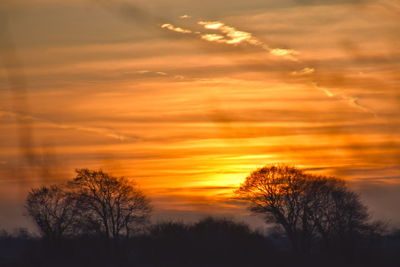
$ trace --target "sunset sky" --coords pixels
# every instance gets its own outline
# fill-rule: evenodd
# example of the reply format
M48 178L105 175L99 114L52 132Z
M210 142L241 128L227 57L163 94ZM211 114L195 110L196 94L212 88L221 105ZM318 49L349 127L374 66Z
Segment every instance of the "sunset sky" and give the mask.
M31 225L23 215L23 200L27 191L34 186L62 182L73 177L75 168L100 168L113 174L131 177L153 201L155 219L170 218L188 220L207 214L236 217L245 220L253 220L245 208L232 198L232 191L251 171L268 164L288 164L316 173L336 176L347 180L351 188L359 192L375 217L400 225L400 35L400 2L396 0L206 0L199 1L186 0L68 0L2 0L0 4L0 229Z

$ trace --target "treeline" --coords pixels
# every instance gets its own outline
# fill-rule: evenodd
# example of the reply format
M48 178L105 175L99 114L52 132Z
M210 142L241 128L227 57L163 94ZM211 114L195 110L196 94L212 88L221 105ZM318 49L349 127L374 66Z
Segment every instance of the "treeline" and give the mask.
M236 200L247 203L250 211L264 218L266 223L274 227L266 233L255 232L248 225L227 219L209 217L192 224L178 222L148 223L152 208L150 201L138 187L126 178L113 176L101 171L78 169L76 177L63 184L34 188L28 193L25 204L26 214L35 224L40 235L34 236L25 231L10 234L5 232L0 233L0 266L100 266L297 266L400 266L400 230L389 232L382 222L372 221L367 208L360 200L358 195L348 189L345 182L338 178L308 174L297 168L285 166L266 166L251 173L236 191Z
M5 267L17 266L24 267L38 266L49 267L68 267L72 266L83 267L93 266L98 267L121 267L136 266L141 267L160 266L208 266L212 267L231 266L270 266L274 267L283 266L329 266L334 267L357 266L400 266L400 231L395 231L370 240L362 240L351 249L351 257L342 250L327 250L319 249L307 254L296 253L290 249L290 242L280 231L273 231L265 235L250 229L247 225L227 219L209 217L192 224L187 224L179 222L167 222L150 225L146 232L108 243L104 238L97 236L78 236L52 241L31 235L25 231L20 231L10 234L3 231L0 235L0 266Z

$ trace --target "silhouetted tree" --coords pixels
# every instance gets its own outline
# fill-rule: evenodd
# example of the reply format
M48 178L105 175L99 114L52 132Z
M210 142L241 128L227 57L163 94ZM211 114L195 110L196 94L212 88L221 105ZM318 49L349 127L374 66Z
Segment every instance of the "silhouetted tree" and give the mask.
M85 169L78 169L76 178L68 184L73 190L74 198L78 204L80 217L79 224L83 232L88 232L93 231L97 234L103 235L108 239L112 238L117 240L121 235L130 236L137 226L145 222L151 210L149 199L125 177L115 177L101 171L97 171Z
M294 250L308 251L314 241L323 241L326 247L332 246L338 242L341 243L353 241L355 237L375 230L376 226L368 222L369 216L366 207L361 203L357 194L348 190L344 181L333 177L319 176L307 174L297 168L285 166L272 166L259 169L251 173L237 191L239 195L250 202L250 210L255 213L264 215L267 223L275 223L281 226L290 240Z
M60 186L53 185L48 187L44 186L39 188L34 188L29 192L25 202L25 208L27 212L27 215L31 217L35 223L43 237L54 240L55 239L59 239L71 233L74 223L77 217L75 201L71 198L69 193Z

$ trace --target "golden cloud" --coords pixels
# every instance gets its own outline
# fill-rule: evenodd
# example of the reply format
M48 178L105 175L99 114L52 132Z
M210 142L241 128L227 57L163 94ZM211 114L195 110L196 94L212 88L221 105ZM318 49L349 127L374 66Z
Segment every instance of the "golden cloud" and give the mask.
M190 30L185 29L178 27L176 27L171 24L167 24L169 23L161 25L161 28L163 28L173 31L180 33L189 34L187 33L192 33L192 31Z
M304 68L298 71L294 71L290 73L293 75L298 76L307 75L311 74L315 72L315 70L316 69L307 67L305 68Z
M200 35L201 39L211 42L222 43L232 45L238 45L244 43L259 47L267 51L272 55L294 61L298 61L297 57L296 57L299 53L296 51L291 49L277 48L271 48L253 36L251 33L243 31L237 30L236 28L229 26L222 22L218 21L199 21L198 24L203 26L207 30L212 30L219 31L220 34L209 33L195 32L191 30L181 28L168 23L161 25L161 28L168 29L168 30L185 34L193 34Z

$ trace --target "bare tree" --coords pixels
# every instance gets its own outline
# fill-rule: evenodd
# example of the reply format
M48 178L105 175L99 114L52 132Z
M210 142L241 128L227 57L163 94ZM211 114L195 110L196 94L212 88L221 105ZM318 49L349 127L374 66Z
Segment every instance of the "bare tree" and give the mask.
M129 236L140 225L145 222L151 211L150 200L125 177L115 177L101 171L97 171L86 169L78 169L76 178L68 184L74 192L74 197L77 201L79 207L80 219L80 224L84 231L91 230L98 234L104 235L108 239L117 239L122 235Z
M294 250L299 251L308 251L315 240L322 240L328 246L339 239L344 240L364 233L373 229L373 225L368 222L369 216L366 207L361 203L357 194L348 190L344 181L333 177L319 176L307 174L297 168L285 166L271 166L259 169L251 173L237 191L240 196L250 202L250 210L255 213L264 215L267 222L276 224L282 227L291 242Z
M28 216L32 218L41 233L45 238L53 240L55 239L59 239L67 235L71 234L76 217L76 206L73 199L71 198L69 193L60 186L53 185L49 187L42 187L33 189L29 192L25 202L25 207Z

